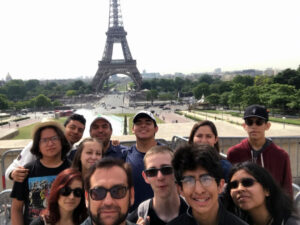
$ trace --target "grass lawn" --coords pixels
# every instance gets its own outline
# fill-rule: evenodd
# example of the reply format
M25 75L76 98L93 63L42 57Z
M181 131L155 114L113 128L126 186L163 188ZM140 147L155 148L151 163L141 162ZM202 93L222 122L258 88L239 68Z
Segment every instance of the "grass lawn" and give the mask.
M18 131L19 129L19 134L13 138L12 139L12 140L21 139L32 139L32 130L35 125L36 124L32 124L24 127L19 128ZM67 117L62 117L57 120L55 121L57 121L63 125L63 124Z

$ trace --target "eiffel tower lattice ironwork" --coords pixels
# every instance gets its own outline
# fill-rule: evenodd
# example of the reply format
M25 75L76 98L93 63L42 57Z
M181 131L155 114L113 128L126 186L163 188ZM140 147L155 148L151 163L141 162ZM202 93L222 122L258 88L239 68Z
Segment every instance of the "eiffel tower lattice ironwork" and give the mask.
M110 0L109 19L109 25L108 30L106 33L107 36L106 43L102 59L98 64L98 69L96 74L93 79L92 84L96 91L97 92L103 88L104 81L108 79L112 75L117 74L121 74L128 75L134 82L137 88L140 89L142 82L142 78L137 68L136 64L136 60L133 60L128 44L126 37L127 33L124 29L123 23L120 6L120 0ZM114 43L121 43L124 59L112 60L113 48Z

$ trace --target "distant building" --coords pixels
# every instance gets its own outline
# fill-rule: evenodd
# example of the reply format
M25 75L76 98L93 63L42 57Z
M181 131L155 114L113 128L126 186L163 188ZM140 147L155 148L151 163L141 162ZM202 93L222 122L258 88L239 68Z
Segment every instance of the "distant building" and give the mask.
M270 76L276 76L280 71L281 70L270 68L266 68L268 69L264 70L263 75Z
M217 68L214 70L214 74L221 74L222 71L221 68Z
M162 78L161 77L160 73L148 73L144 70L142 74L142 78L145 79Z

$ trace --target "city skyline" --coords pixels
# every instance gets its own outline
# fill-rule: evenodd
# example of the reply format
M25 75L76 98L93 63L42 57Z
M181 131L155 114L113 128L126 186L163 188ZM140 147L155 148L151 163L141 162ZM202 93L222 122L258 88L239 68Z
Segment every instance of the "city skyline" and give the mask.
M300 20L297 0L266 0L262 1L216 0L207 1L201 0L191 0L187 1L175 0L153 1L139 0L121 0L121 6L125 30L127 31L127 38L133 58L137 60L137 66L140 71L155 72L163 74L180 72L185 74L211 72L218 68L227 71L250 69L264 70L268 68L279 69L297 69L300 64L300 32L297 25ZM15 79L66 79L78 77L94 77L98 68L98 62L102 58L108 26L109 0L93 0L85 1L75 0L51 1L29 0L25 1L17 0L0 2L0 27L1 31L0 46L0 79L4 79L8 73ZM114 55L120 58L120 46L115 46Z

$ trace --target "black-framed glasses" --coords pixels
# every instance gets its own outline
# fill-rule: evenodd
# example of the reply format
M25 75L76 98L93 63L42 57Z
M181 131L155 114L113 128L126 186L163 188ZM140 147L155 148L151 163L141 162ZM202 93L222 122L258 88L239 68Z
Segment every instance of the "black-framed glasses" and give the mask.
M76 197L78 197L78 198L83 196L83 189L81 188L77 188L73 189L68 186L67 186L65 187L64 187L59 191L60 195L65 196L69 196L73 191L73 195Z
M110 192L111 197L115 199L121 199L125 197L128 189L128 187L121 185L117 185L112 187L108 189L107 189L103 187L97 187L89 190L89 194L91 198L92 199L97 201L105 199L107 192Z
M163 175L169 175L173 173L173 168L170 166L164 166L160 168L152 168L144 170L145 173L147 177L153 177L157 176L159 170Z
M258 126L260 126L266 122L264 119L257 118L256 120L251 119L247 118L245 120L245 124L248 126L252 126L254 123Z
M211 176L208 174L201 174L198 179L194 177L195 176L184 176L181 181L181 183L185 186L189 188L194 188L196 184L196 181L199 180L202 186L207 187L209 187L212 183L215 178Z
M253 186L256 181L257 180L255 180L251 178L243 178L239 181L236 180L229 183L230 190L231 189L236 189L239 185L239 183L241 183L243 187L249 187Z

